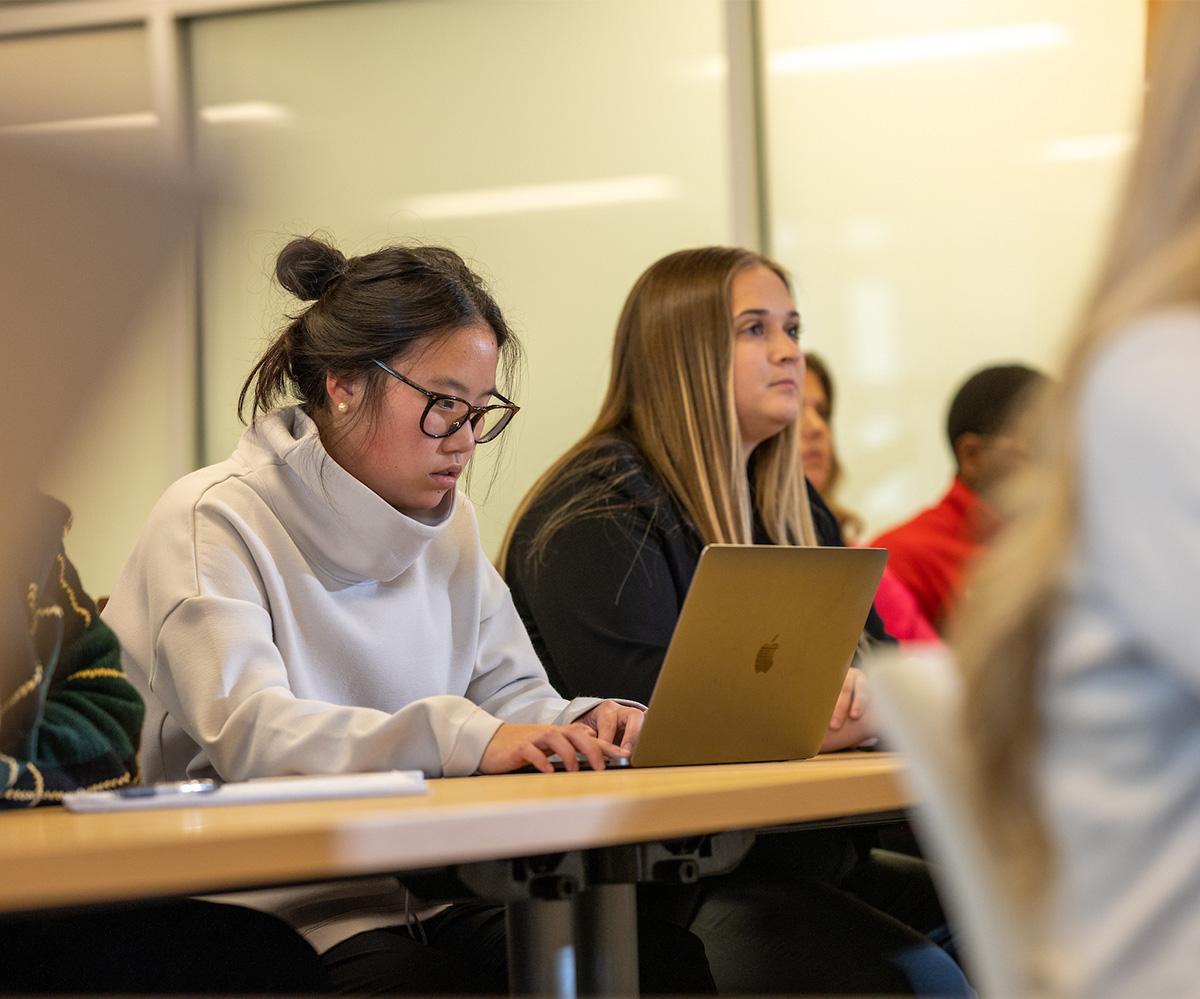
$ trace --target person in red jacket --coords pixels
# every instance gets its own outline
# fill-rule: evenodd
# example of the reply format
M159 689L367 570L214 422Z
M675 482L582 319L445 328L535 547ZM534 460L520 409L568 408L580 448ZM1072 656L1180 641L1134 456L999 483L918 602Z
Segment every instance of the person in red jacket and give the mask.
M864 526L861 518L837 500L836 493L842 471L833 436L833 418L835 391L832 374L823 359L811 351L805 351L806 368L803 391L802 456L805 476L818 492L838 521L844 539L850 544L858 544ZM937 641L938 634L922 614L915 599L901 580L889 568L885 568L873 601L888 633L901 642L920 642Z
M948 491L938 503L874 538L869 544L889 549L888 568L909 588L925 618L943 635L947 620L961 592L966 571L996 529L998 518L985 497L1028 456L1028 442L1018 419L1030 394L1046 384L1046 376L1031 368L1015 364L984 368L967 379L953 398L947 418L947 437L956 462L956 474Z

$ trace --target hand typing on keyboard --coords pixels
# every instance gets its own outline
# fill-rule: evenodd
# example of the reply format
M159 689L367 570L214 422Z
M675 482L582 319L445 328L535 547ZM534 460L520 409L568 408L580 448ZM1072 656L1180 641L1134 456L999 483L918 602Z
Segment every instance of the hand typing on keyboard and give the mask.
M605 757L605 769L613 769L630 767L630 759L626 757ZM563 771L568 769L562 758L557 754L553 754L548 758L556 772ZM592 769L588 759L583 753L577 753L576 757L579 769L583 770Z
M628 759L636 742L644 713L641 708L605 700L569 725L503 723L499 726L485 749L478 768L481 773L508 773L528 765L541 772L553 772L550 756L559 755L564 770L579 770L582 757L591 769L606 769L606 760Z

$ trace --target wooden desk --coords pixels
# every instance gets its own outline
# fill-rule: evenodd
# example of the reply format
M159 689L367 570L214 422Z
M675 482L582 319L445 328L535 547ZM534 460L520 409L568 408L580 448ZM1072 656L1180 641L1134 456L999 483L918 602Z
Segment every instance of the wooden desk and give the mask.
M409 872L503 860L505 864L484 864L489 882L498 869L510 887L478 893L508 906L510 986L515 994L568 997L579 994L637 996L635 883L644 877L617 862L617 875L582 876L577 900L535 892L511 894L513 859L559 854L577 865L629 852L628 844L653 844L706 834L739 835L735 832L892 812L910 804L896 779L902 764L888 753L831 755L804 762L462 778L430 781L427 796L81 815L54 809L0 813L0 912L25 910L303 882L388 872ZM563 971L562 954L574 954L574 965Z
M297 882L658 840L735 829L748 829L891 811L909 804L895 779L902 764L889 753L861 753L822 757L806 762L461 778L431 781L425 796L80 815L53 808L0 813L0 912Z

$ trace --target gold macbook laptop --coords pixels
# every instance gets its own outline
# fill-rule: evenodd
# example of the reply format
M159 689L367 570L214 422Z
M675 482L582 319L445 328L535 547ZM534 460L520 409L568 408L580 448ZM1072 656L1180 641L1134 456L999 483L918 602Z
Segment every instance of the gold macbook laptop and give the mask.
M731 545L709 545L703 551L658 678L631 765L641 767L805 759L817 754L844 679L856 649L888 555L884 549Z

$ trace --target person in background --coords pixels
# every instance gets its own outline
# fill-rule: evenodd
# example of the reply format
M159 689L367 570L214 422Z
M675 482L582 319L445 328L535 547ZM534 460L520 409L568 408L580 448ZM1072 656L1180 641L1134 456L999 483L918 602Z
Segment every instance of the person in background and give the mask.
M28 531L37 537L35 559L18 580L6 580L4 667L0 672L0 808L28 807L60 802L64 793L81 789L106 790L137 782L136 754L143 717L143 702L122 672L117 639L99 617L95 604L83 589L63 546L70 519L66 506L44 495L33 508L34 520Z
M1195 994L1200 912L1200 662L1191 626L1200 567L1200 403L1200 132L1200 4L1168 5L1152 57L1142 133L1099 273L1068 351L1063 376L1033 461L1004 504L1006 528L981 566L959 623L958 657L967 679L966 729L988 845L1009 869L1023 923L1032 929L1032 969L1043 994L1067 997L1163 997Z
M948 412L946 430L956 469L951 487L937 504L875 537L869 544L889 550L888 566L914 596L921 613L941 635L961 594L966 574L974 560L986 546L999 524L990 499L999 485L1023 463L1029 451L1029 428L1023 417L1034 394L1048 384L1045 375L1027 366L1015 364L983 368L968 378L956 392Z
M837 501L836 492L842 473L833 435L834 383L827 364L816 353L805 351L804 405L801 442L804 473L837 519L844 537L853 544L862 533L863 523L860 517ZM895 573L885 566L875 598L875 606L889 634L901 642L920 642L937 641L938 635L921 612L912 594Z
M863 521L856 513L837 502L836 495L842 476L842 468L836 449L833 432L833 419L835 396L834 383L828 366L820 356L810 350L805 350L805 375L803 387L803 413L801 429L801 443L804 475L820 495L837 519L844 538L852 543L860 537L863 529Z
M593 427L536 482L514 516L502 555L503 572L548 673L566 697L583 689L648 701L704 544L713 542L793 545L842 544L838 523L802 473L798 443L805 371L798 316L785 272L776 263L744 249L713 247L673 253L649 267L631 290L618 323L608 390ZM763 837L737 872L703 881L684 920L703 939L718 987L728 993L964 994L969 990L956 964L921 932L943 927L944 920L923 862L857 846L848 833L837 831ZM866 684L858 670L851 669L824 742L826 751L853 746L874 733L864 707ZM874 610L865 625L870 641L888 640Z
M307 306L284 327L246 379L240 403L251 400L251 422L231 459L182 478L159 500L104 612L121 639L128 670L148 703L142 762L150 779L214 776L227 779L416 768L431 777L552 769L551 753L578 770L577 752L600 770L608 757L628 756L640 730L642 707L586 695L566 701L550 686L502 581L482 551L472 505L456 486L477 446L497 439L518 411L497 386L501 360L513 361L517 345L497 303L459 256L444 247L394 246L349 259L321 239L297 238L277 257L276 278ZM504 908L479 904L430 907L413 898L394 876L240 896L289 920L322 953L338 990L346 992L503 992L506 988ZM647 991L712 991L701 944L684 930L647 921L640 928L643 981Z
M65 549L64 537L71 520L67 507L37 490L91 417L90 402L120 363L139 308L188 236L196 194L182 179L158 167L112 166L83 142L56 143L52 151L0 139L0 185L6 194L5 240L0 243L0 290L11 335L5 340L8 388L0 399L0 421L5 427L4 488L0 495L0 823L9 837L33 837L41 816L16 812L59 803L68 792L123 788L138 781L137 752L144 710L142 700L124 674L117 638L101 620ZM163 900L0 916L0 991L9 994L298 994L328 991L329 981L314 951L286 923L260 912L196 900ZM70 404L45 405L49 372L56 398ZM81 815L77 833L87 836L92 824ZM72 295L62 294L64 275L70 275Z

